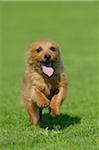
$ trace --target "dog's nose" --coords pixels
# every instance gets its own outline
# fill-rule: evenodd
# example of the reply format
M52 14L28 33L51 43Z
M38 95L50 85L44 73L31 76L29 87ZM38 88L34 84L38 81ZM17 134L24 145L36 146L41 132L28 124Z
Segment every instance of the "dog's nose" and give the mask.
M49 61L51 58L52 57L48 54L44 54L46 55L44 57L45 61Z

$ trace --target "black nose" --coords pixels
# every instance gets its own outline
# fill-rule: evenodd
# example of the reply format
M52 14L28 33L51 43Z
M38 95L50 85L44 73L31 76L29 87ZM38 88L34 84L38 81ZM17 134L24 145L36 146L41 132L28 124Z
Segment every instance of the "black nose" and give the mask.
M44 54L46 55L44 57L45 61L49 61L51 58L52 57L48 54Z

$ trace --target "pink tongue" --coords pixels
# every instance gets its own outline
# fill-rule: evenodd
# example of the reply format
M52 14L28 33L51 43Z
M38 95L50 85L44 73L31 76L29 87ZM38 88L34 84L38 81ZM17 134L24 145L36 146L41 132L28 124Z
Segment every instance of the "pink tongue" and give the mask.
M50 77L51 77L54 71L55 70L51 67L42 66L42 69L44 73Z

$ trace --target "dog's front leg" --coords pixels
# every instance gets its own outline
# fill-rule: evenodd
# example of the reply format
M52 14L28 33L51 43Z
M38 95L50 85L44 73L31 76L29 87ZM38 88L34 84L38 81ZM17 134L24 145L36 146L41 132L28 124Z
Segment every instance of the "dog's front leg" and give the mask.
M43 108L48 106L50 102L46 96L38 89L35 87L33 87L31 91L31 99L33 99L33 100L37 105L38 107Z
M57 90L59 90L58 94L56 94L52 97L49 109L50 109L50 112L51 116L55 117L59 112L60 106L62 103L65 97L66 93L66 87L61 87Z
M39 91L36 87L32 87L30 91L30 97L28 98L24 98L24 104L27 111L29 115L30 121L31 121L33 125L37 125L40 124L42 116L42 109L47 106L49 105L49 101L43 93Z

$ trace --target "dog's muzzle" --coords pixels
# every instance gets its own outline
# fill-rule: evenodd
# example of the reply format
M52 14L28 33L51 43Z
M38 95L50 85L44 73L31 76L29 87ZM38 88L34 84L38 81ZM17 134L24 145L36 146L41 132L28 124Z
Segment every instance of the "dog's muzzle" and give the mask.
M44 58L45 62L50 62L51 60L51 55L47 54L45 54Z

